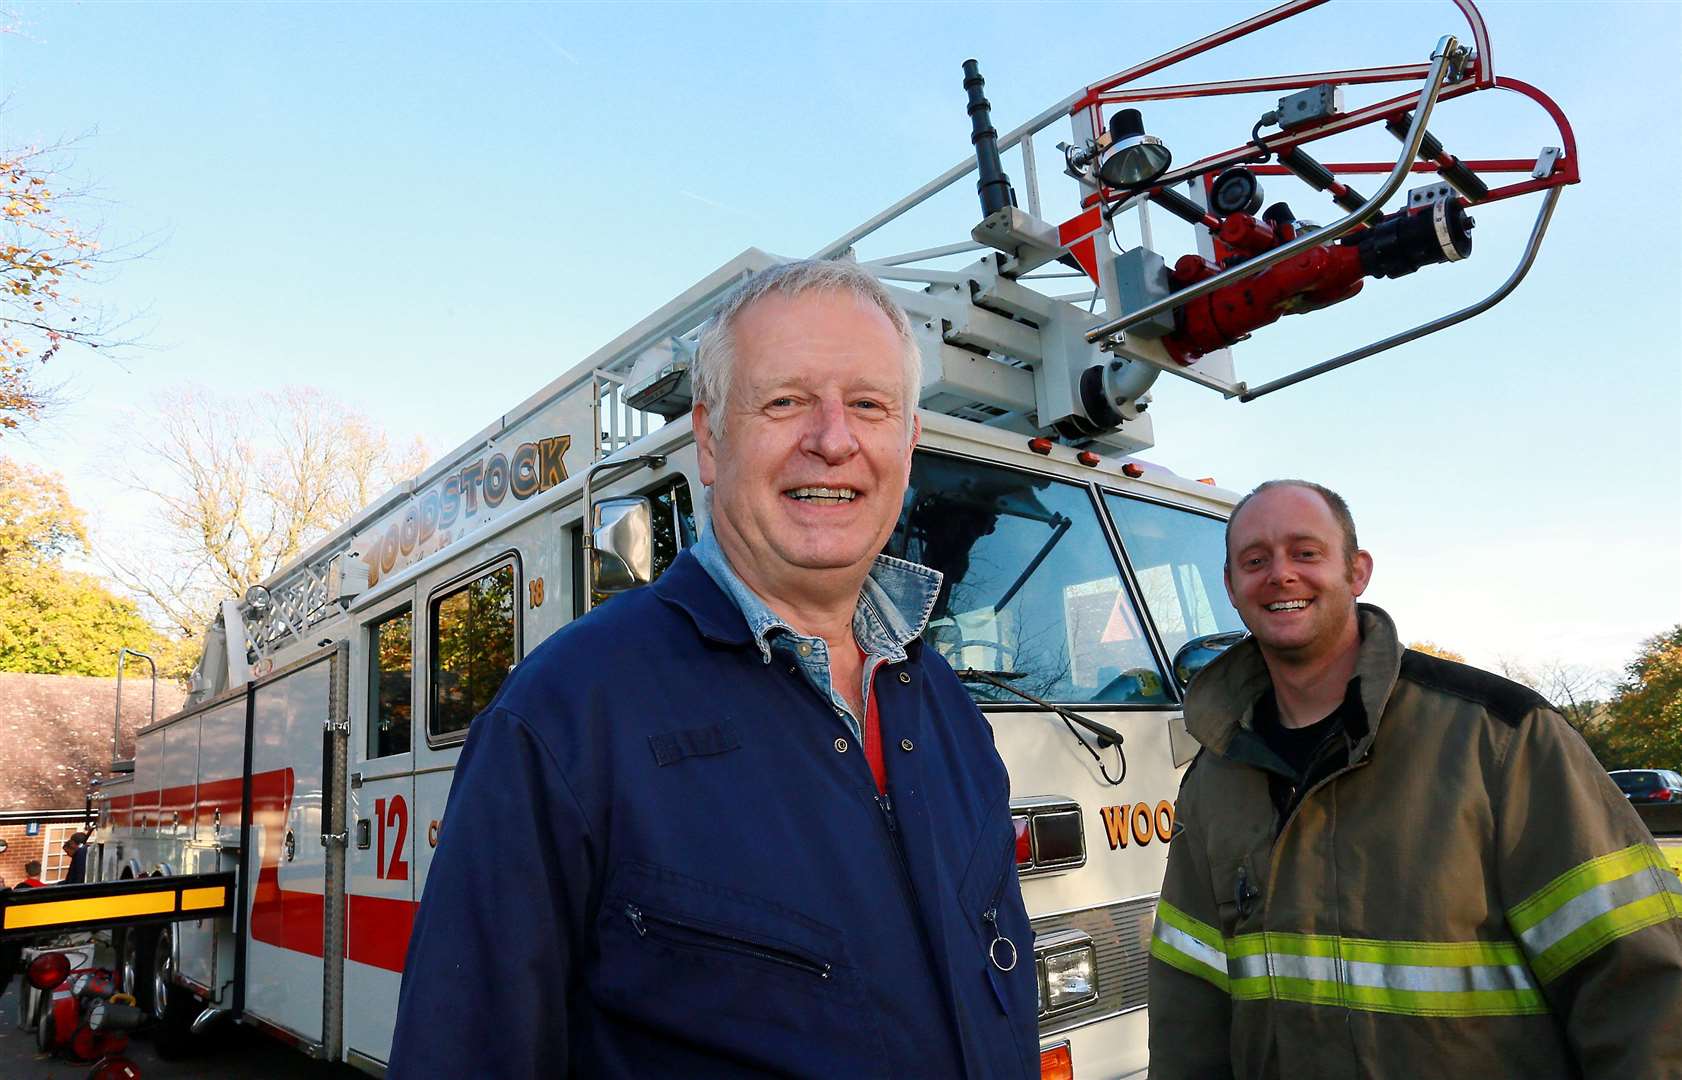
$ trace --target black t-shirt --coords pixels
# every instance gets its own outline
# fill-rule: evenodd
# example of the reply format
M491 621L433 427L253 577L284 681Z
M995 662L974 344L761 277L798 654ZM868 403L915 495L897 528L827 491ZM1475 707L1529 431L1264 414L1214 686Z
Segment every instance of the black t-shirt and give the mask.
M1364 718L1364 708L1361 702L1358 677L1349 682L1343 702L1329 715L1304 727L1290 728L1283 725L1280 719L1275 692L1270 688L1256 704L1253 714L1254 729L1268 747L1288 764L1297 777L1306 780L1310 767L1327 741L1341 734L1353 718Z

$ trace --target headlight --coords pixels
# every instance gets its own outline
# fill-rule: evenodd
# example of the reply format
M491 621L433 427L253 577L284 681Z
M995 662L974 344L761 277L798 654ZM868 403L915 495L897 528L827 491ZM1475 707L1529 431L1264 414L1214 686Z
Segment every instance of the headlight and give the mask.
M1091 1002L1097 998L1097 969L1095 948L1088 934L1078 930L1064 930L1036 939L1035 948L1039 982L1039 1003L1041 1016L1056 1014Z

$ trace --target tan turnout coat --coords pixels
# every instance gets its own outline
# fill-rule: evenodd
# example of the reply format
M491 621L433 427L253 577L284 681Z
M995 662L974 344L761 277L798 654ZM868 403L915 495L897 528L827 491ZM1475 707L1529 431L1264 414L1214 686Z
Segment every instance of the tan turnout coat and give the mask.
M1358 679L1367 722L1346 729L1347 763L1308 791L1282 824L1269 793L1269 769L1289 771L1252 730L1252 710L1270 682L1253 638L1233 647L1193 680L1186 706L1187 726L1205 748L1184 778L1151 952L1151 1078L1450 1078L1682 1077L1682 885L1627 802L1574 731L1534 692L1480 670L1402 649L1389 616L1363 604Z

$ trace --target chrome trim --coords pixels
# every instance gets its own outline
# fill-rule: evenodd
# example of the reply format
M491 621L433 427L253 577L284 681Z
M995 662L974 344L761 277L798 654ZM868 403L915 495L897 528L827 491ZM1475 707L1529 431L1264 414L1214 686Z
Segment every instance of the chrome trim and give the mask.
M1035 796L1010 800L1009 807L1013 819L1017 816L1027 816L1030 838L1031 860L1028 865L1016 864L1018 875L1023 878L1051 876L1084 866L1087 862L1087 848L1085 840L1085 817L1083 808L1077 801L1066 796ZM1035 817L1048 815L1053 813L1074 814L1076 818L1080 848L1078 856L1053 862L1040 862L1034 854L1036 846L1033 838Z
M1083 907L1044 912L1031 913L1031 919L1036 920L1050 919L1058 917L1120 906L1142 900L1160 900L1160 892L1142 894L1107 901Z
M1065 1034L1089 1026L1146 1009L1148 1005L1142 1004L1117 1010L1088 1018L1082 1018L1074 1022L1050 1028L1041 1032L1041 1037Z
M1049 1001L1049 983L1045 963L1051 956L1090 951L1093 975L1089 997L1053 1008L1049 1006L1037 1014L1042 1022L1090 1005L1099 999L1100 993L1096 944L1088 933L1075 927L1052 932L1043 938L1035 937L1034 948L1037 977L1046 981L1046 996Z
M354 1049L346 1050L344 1061L350 1066L369 1075L381 1078L386 1077L387 1067L386 1063Z
M1084 932L1090 939L1094 966L1094 995L1087 1000L1041 1015L1044 1036L1058 1030L1068 1030L1105 1017L1148 1005L1149 942L1157 897L1147 896L1124 902L1083 909L1061 916L1041 916L1030 919L1036 931L1036 965L1042 972L1044 956L1039 947L1042 940L1048 943L1052 953L1066 950L1075 936L1068 931Z

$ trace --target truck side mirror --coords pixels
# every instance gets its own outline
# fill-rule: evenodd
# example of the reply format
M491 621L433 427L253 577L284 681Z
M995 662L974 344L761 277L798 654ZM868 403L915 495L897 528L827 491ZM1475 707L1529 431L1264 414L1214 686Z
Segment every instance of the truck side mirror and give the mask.
M1204 635L1190 639L1177 651L1172 660L1173 675L1183 695L1195 675L1222 653L1246 637L1246 632L1239 630Z
M653 579L653 543L652 510L648 499L641 497L626 497L602 500L594 506L592 516L593 558L592 573L594 590L604 594L620 593L648 583Z

